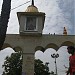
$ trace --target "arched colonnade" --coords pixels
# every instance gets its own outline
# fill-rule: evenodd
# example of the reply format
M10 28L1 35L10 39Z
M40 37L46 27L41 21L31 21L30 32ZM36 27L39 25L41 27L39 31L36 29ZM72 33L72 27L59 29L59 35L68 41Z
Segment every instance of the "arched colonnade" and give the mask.
M56 50L57 52L58 50L61 46L75 46L75 36L73 35L47 35L43 34L43 35L39 37L37 36L21 36L18 34L7 34L3 47L3 49L9 47L13 48L13 50L18 51L22 51L23 53L23 62L22 69L22 73L28 75L34 75L34 57L35 53L37 50L41 50L43 52L48 48L52 48Z

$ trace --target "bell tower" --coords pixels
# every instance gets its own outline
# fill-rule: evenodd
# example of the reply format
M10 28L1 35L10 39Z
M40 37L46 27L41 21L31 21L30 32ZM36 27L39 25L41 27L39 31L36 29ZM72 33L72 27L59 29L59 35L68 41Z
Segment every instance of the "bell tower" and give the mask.
M41 36L42 35L42 31L44 26L45 17L45 13L41 12L38 11L38 9L34 4L34 0L32 0L32 4L28 6L26 10L24 11L26 12L17 12L18 20L19 20L20 30L19 28L20 35L24 35L33 36Z

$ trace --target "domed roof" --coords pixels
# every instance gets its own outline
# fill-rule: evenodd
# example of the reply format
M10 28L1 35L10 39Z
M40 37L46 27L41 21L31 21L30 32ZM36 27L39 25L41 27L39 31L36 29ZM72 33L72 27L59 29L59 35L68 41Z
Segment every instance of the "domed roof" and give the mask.
M38 12L38 8L36 6L32 5L31 5L29 6L28 6L25 12Z

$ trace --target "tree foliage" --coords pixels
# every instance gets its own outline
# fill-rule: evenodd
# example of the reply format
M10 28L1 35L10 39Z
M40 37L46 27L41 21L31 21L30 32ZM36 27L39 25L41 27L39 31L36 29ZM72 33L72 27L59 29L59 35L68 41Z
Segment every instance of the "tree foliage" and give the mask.
M39 59L35 59L35 66L34 75L50 75L49 68L47 63L44 65L42 61Z
M1 65L4 67L4 71L3 74L8 75L21 75L22 69L22 60L21 53L17 52L19 53L12 53L10 57L8 55L5 59L4 65Z
M17 52L19 53L12 53L11 56L7 56L5 59L5 61L3 65L4 69L3 74L1 75L21 75L22 73L22 57L21 52ZM46 62L45 66L42 61L39 59L35 59L35 66L34 75L50 75L49 70L48 64Z

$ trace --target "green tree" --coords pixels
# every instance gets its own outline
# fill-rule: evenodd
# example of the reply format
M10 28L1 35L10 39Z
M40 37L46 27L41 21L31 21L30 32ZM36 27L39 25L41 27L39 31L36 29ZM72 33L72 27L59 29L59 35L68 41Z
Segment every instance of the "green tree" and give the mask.
M2 8L0 20L0 49L1 49L5 40L7 28L10 14L11 4L11 0L3 0Z
M12 53L10 57L8 55L5 59L5 61L3 65L1 66L5 69L4 70L2 75L21 75L22 71L22 57L21 52L17 52L19 53ZM49 72L49 68L46 62L45 66L42 61L39 59L35 59L35 66L34 75L49 75L50 73Z
M21 75L22 69L22 56L20 52L16 53L12 53L10 57L8 55L5 59L5 61L3 65L1 66L4 67L3 75Z
M50 75L49 68L47 63L44 65L42 61L39 59L35 59L35 66L34 75Z

